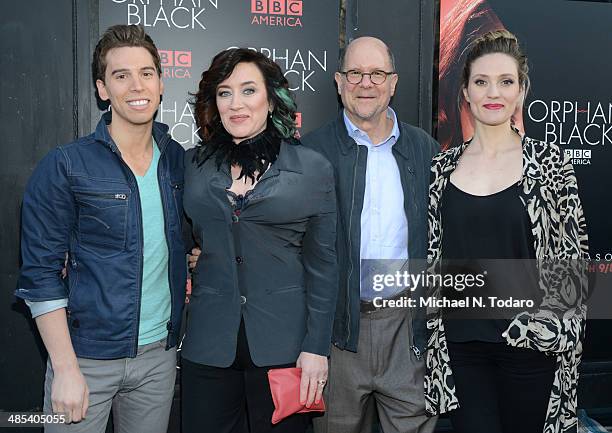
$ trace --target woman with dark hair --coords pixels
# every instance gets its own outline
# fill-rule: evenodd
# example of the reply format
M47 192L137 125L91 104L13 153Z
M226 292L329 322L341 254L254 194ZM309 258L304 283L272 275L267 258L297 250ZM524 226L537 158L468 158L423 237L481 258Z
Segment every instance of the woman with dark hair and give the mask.
M230 49L215 56L208 70L204 72L193 100L201 144L186 154L184 209L192 224L192 233L202 252L193 273L193 285L185 338L182 347L182 406L183 432L286 432L297 433L305 431L309 419L303 414L292 415L274 426L270 422L274 408L267 377L269 368L296 367L302 368L300 401L307 406L319 401L327 378L327 365L337 290L337 274L335 250L336 203L332 166L321 155L304 147L295 138L295 105L280 67L260 53L246 49Z
M468 47L460 82L460 93L474 120L474 136L460 146L448 149L433 159L429 212L429 260L435 273L450 269L450 263L469 263L471 270L487 275L486 296L494 293L504 300L519 293L535 303L531 310L497 311L497 315L482 317L474 309L470 320L457 320L457 311L430 309L428 327L432 332L427 346L425 389L427 410L433 415L450 411L454 433L557 433L575 431L578 373L587 308L582 303L586 286L586 273L582 263L588 252L586 228L572 164L558 146L521 136L513 123L514 113L521 110L529 84L527 61L515 36L503 29L478 36ZM501 262L504 272L492 275L486 266ZM437 287L433 296L441 296Z

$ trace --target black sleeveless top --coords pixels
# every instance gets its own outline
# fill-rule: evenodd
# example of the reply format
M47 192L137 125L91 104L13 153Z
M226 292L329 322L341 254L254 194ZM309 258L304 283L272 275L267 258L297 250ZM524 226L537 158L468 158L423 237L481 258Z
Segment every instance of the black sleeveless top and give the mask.
M538 288L533 234L529 217L519 197L519 186L514 184L503 190L487 196L476 196L460 190L449 180L448 185L443 195L441 211L443 233L442 250L443 269L450 273L456 273L466 269L471 273L481 273L487 271L486 283L481 292L472 292L466 296L477 295L481 296L489 304L488 295L500 298L532 299L537 307L541 300ZM492 318L485 318L487 313L480 313L480 309L470 309L468 319L453 319L457 311L445 310L444 316L447 340L454 342L479 341L492 342L502 342L506 340L500 335L507 327L510 320L507 311L503 319L495 313ZM525 311L524 307L516 312Z

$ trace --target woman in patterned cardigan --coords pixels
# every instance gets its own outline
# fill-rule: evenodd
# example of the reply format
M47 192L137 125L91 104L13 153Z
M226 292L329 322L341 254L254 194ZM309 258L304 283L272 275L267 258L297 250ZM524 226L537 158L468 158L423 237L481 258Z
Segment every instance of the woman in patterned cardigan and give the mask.
M429 214L429 259L432 272L441 272L443 259L469 259L472 264L487 259L507 259L514 267L513 278L502 281L503 288L534 288L535 308L515 314L505 320L448 320L454 313L433 308L428 310L428 328L431 333L426 358L425 394L428 412L432 415L449 412L456 433L557 433L575 431L578 371L587 308L582 304L586 268L580 264L588 252L586 228L573 167L558 146L521 136L513 123L514 113L521 110L529 84L527 61L514 35L503 30L486 33L470 45L463 73L460 95L469 105L475 128L472 140L435 156L432 165ZM440 298L443 294L438 286L431 295Z

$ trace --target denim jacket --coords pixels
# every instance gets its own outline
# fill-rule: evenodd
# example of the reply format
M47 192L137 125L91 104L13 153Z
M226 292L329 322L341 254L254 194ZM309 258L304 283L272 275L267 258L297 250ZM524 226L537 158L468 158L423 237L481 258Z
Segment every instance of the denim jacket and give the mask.
M67 298L68 326L76 355L83 358L106 359L137 356L143 261L143 244L142 221L139 193L135 177L121 156L108 131L111 112L104 114L94 133L53 150L39 163L27 185L23 201L21 243L22 266L16 296L29 301L45 301ZM186 281L185 248L182 238L183 148L168 135L166 125L154 122L153 137L161 152L158 173L165 223L165 231L169 255L168 267L171 296L171 317L167 324L168 333L167 348L175 346L180 328ZM61 273L67 256L68 277L62 280Z

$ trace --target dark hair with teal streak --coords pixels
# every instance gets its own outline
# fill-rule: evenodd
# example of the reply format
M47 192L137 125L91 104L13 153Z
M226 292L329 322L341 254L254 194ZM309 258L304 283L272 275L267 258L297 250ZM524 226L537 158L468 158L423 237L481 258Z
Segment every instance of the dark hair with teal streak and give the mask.
M277 106L276 104L271 116L273 124L282 137L286 138L294 136L296 132L295 121L295 115L297 107L288 89L283 87L274 88L274 94L282 103Z
M295 122L296 114L296 104L290 91L288 82L278 64L256 51L244 48L235 48L222 51L214 57L209 68L203 72L197 92L193 96L192 101L196 123L199 128L198 134L203 142L214 140L219 133L225 132L216 104L216 91L219 84L229 77L238 63L252 63L257 66L263 76L265 82L268 98L273 108L271 115L271 121L277 133L284 139L294 138L296 130Z

